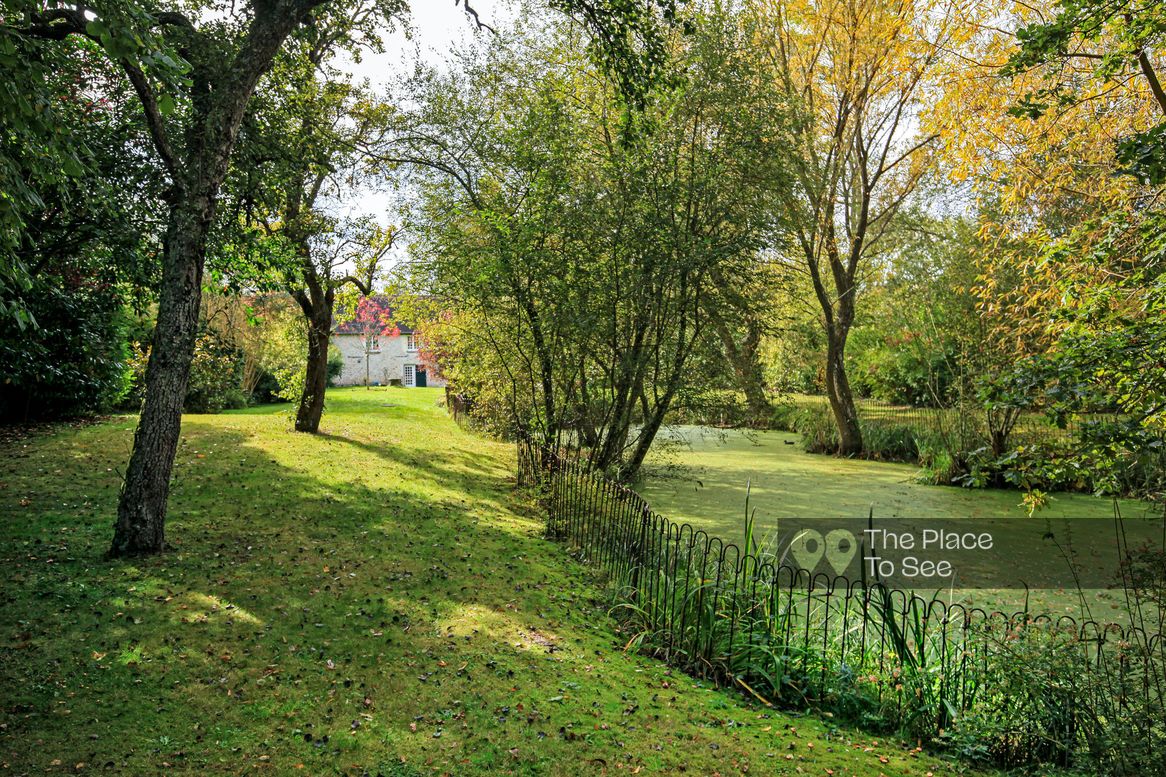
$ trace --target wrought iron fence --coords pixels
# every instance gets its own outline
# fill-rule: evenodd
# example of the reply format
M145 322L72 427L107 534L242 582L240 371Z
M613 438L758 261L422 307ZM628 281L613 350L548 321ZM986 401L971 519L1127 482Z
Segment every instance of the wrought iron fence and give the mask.
M464 425L469 421L471 412L473 405L472 400L464 394L454 392L448 385L445 389L445 400L447 410L457 424Z
M588 469L583 458L559 447L522 438L518 442L518 483L536 488L547 515L547 536L565 543L578 558L598 568L614 593L616 609L640 646L690 673L740 688L766 704L832 710L852 719L922 737L951 737L953 730L974 720L992 732L990 755L1003 766L1035 761L1069 763L1077 753L1109 747L1106 757L1122 759L1136 751L1161 763L1166 749L1162 626L1158 630L1020 612L1010 614L956 605L885 587L785 566L755 548L746 549L660 515L636 492ZM1106 727L1121 727L1124 744L1115 747Z

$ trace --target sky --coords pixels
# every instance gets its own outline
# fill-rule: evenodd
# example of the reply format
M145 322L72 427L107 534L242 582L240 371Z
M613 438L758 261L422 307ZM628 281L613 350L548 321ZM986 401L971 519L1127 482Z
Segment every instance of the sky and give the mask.
M408 71L418 59L429 65L440 65L448 53L456 49L460 42L472 35L489 33L480 32L461 4L455 5L455 0L410 0L410 24L412 28L412 39L407 39L401 30L387 37L385 54L367 55L361 63L351 65L355 76L368 78L373 84L386 82L394 72ZM482 22L492 26L500 25L513 16L514 10L508 0L471 0L472 8L477 11Z
M474 36L490 34L479 30L462 5L455 5L454 0L410 0L410 34L407 38L403 30L398 30L385 37L385 52L380 54L365 54L360 63L351 62L343 66L358 79L367 78L374 87L389 83L396 75L410 72L418 61L434 67L442 66L448 55ZM349 215L373 215L383 226L400 224L392 192L368 191L344 204L341 209ZM471 0L471 5L483 23L493 26L502 26L517 13L510 0ZM404 245L395 248L388 258L388 265L397 264L405 258Z

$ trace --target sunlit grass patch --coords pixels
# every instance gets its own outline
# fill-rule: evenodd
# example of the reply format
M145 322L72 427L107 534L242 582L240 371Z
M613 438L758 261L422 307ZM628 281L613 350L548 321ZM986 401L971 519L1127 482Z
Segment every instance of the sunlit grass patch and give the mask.
M296 435L285 410L265 408L184 418L167 530L174 551L129 563L103 560L134 421L128 417L19 442L0 457L0 558L8 571L0 620L0 759L13 773L94 770L123 774L564 774L733 774L784 771L865 775L950 774L963 768L891 741L871 746L871 737L811 718L791 718L697 683L657 663L622 653L628 635L617 633L589 573L544 539L537 512L513 495L513 448L464 433L438 407L439 390L353 389L330 391L321 436Z

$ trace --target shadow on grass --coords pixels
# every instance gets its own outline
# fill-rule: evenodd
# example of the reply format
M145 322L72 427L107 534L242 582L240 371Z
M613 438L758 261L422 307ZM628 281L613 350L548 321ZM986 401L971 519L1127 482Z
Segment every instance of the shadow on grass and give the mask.
M286 443L321 457L328 442L349 448L338 473L289 468L257 446L253 435L215 423L188 420L175 472L167 532L176 550L157 557L115 562L103 561L130 431L110 425L78 441L45 439L3 469L1 559L9 573L0 625L0 684L4 689L0 752L25 767L46 766L54 757L139 772L164 762L195 770L225 754L281 749L285 758L328 764L354 750L383 753L393 762L416 717L436 714L483 682L503 699L521 665L546 654L554 633L532 611L549 606L550 581L564 576L533 530L506 520L466 520L463 506L421 495L413 482L377 482L376 471L389 461L462 497L479 514L504 511L505 483L465 449L436 454L421 470L409 453L331 435L288 437ZM495 668L466 671L479 652L488 653ZM435 651L468 657L454 664L425 656ZM341 477L355 470L371 475L364 483ZM362 718L379 708L397 713Z

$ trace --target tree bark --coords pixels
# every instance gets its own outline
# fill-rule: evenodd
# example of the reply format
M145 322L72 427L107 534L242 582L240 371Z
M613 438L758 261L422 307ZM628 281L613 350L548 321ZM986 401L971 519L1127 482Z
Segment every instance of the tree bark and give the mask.
M682 381L683 370L698 334L695 327L690 339L687 334L688 327L686 320L681 319L677 345L671 360L671 368L666 376L664 384L665 390L663 394L657 397L651 412L645 414L642 427L638 432L635 446L630 457L620 467L619 478L624 481L630 481L636 477L664 421Z
M332 305L325 304L314 307L308 319L308 357L304 388L297 413L294 429L299 432L317 433L324 407L327 383L328 355L332 317Z
M839 440L838 455L849 456L861 454L863 450L863 439L856 406L846 372L844 352L847 335L832 329L827 331L827 356L826 385L827 393L838 430Z
M121 492L110 555L117 557L159 552L165 548L164 523L170 478L179 439L182 407L185 398L198 322L206 238L213 215L213 204L208 196L174 205L171 210L164 255L164 267L157 319L146 374L145 398Z
M150 86L135 67L125 68L143 106L152 140L172 179L171 209L166 238L157 322L146 376L146 395L120 496L110 557L159 553L165 548L164 527L170 479L180 434L181 418L197 327L207 239L219 191L228 169L245 110L260 77L268 70L287 36L321 0L271 0L254 4L254 17L227 73L215 77L221 63L194 63L191 112L181 156L173 148Z
M766 396L763 369L759 356L761 326L746 313L737 313L745 317L745 335L739 342L731 328L719 313L707 316L713 325L722 344L725 356L729 362L738 388L745 394L748 417L748 423L752 426L765 425L772 409Z
M671 404L675 392L676 384L670 386L651 414L644 419L644 426L639 430L635 447L627 461L620 467L619 476L620 481L630 481L636 477L662 425Z

